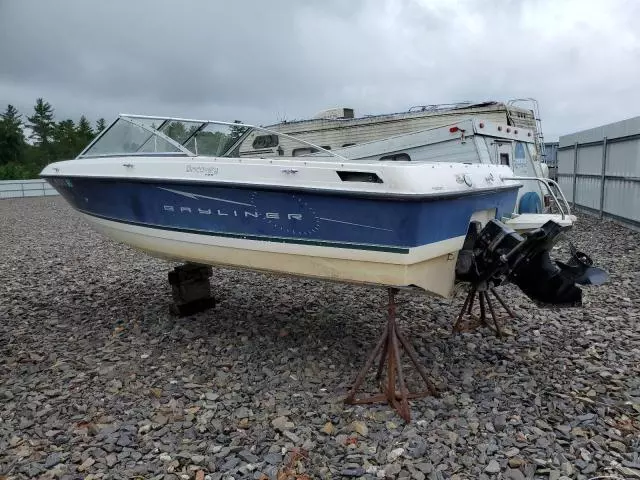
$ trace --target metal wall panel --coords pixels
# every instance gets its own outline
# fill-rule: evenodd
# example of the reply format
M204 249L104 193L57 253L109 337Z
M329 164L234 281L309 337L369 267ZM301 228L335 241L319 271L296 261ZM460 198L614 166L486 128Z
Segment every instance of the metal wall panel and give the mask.
M578 155L577 170L579 174L593 174L600 175L602 166L602 145L597 145L593 146L581 146L578 150Z
M640 183L626 180L607 179L605 186L605 196L604 211L615 216L631 220L636 222L640 222Z
M545 161L550 167L557 166L558 142L546 142L545 145Z
M576 142L581 143L587 143L601 141L605 136L609 139L614 139L622 137L640 134L640 116L617 122L565 135L559 138L559 148L571 146Z
M574 153L573 149L567 149L565 150L558 150L557 154L558 164L558 173L560 174L573 173L574 157Z
M613 139L640 134L640 116L605 125L602 127L604 136L610 139Z
M573 191L575 186L575 204L577 208L583 207L589 211L600 212L601 216L613 218L635 228L640 227L640 116L634 118L564 136L559 138L558 165L559 176L558 182L569 201L574 201ZM577 163L575 155L577 141ZM603 156L603 147L607 149Z
M600 178L588 177L578 177L576 181L576 197L575 201L577 205L584 206L593 209L600 209L600 195L601 183Z
M573 182L571 177L567 176L558 176L558 183L568 202L573 202Z
M576 142L581 143L587 143L591 142L596 141L603 138L604 134L603 133L602 127L597 127L597 128L586 130L579 132L560 137L559 142L559 146L560 148L574 145Z
M606 169L606 174L611 175L631 177L640 177L640 139L633 139L631 140L609 143L608 148L608 155Z

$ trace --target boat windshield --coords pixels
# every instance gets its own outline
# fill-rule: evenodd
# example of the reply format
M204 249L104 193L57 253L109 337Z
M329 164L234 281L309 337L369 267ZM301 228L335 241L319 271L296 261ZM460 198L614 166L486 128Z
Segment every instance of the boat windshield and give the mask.
M220 157L249 157L264 158L284 156L284 147L295 156L308 156L312 158L331 156L344 160L340 155L296 137L267 129L237 122L226 122L128 115L122 114L77 156L80 158L131 155L207 156Z

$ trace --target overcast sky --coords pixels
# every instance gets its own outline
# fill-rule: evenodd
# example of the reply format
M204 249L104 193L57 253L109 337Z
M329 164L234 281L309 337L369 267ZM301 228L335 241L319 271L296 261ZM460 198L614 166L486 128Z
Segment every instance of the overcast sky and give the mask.
M0 109L11 103L28 114L38 96L54 105L57 119L75 118L84 112L92 120L102 116L110 120L120 112L230 120L267 124L283 119L307 118L324 109L340 105L355 108L357 115L403 111L414 105L534 97L539 101L546 140L577 130L640 115L640 36L637 24L640 14L640 2L635 0L288 0L135 0L0 0Z

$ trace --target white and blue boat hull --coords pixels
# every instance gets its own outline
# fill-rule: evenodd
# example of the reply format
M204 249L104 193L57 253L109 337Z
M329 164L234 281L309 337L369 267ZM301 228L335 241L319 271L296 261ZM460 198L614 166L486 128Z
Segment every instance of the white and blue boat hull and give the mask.
M57 176L48 180L92 226L109 237L162 258L205 264L228 266L347 282L368 283L402 287L415 286L441 296L449 296L454 283L454 266L470 221L475 218L483 223L511 212L517 198L517 186L420 196L412 196L358 192L327 192L304 189L215 184L211 182L174 182L147 180Z

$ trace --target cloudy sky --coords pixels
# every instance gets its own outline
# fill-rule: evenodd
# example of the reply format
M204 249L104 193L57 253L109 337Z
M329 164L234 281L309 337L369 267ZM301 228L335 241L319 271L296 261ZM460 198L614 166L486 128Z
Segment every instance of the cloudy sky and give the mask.
M640 2L633 0L138 0L0 0L0 109L9 103L28 113L38 96L53 104L58 119L86 114L90 119L111 118L122 112L233 120L266 124L283 119L305 118L332 106L354 107L357 115L403 111L414 105L535 97L539 102L547 141L563 134L640 114L640 34L636 24L640 16Z

